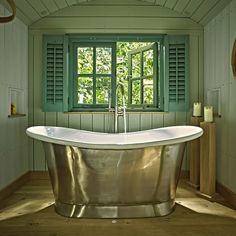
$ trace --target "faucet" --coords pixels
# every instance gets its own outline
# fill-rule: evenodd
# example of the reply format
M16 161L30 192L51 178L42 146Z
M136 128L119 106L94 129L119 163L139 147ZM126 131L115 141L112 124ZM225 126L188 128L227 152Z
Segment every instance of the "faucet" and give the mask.
M123 117L124 126L124 130L125 134L127 130L126 119L126 114L125 97L125 93L124 84L122 82L118 82L118 83L116 87L116 93L115 110L115 128L114 130L116 134L118 131L118 117L121 116ZM118 95L119 89L120 89L122 97L122 106L120 109L118 106Z

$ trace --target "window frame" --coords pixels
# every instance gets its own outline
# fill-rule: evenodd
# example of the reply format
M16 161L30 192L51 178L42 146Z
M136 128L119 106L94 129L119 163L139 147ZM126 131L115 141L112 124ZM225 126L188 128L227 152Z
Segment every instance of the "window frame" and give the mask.
M115 105L115 94L117 78L116 73L116 47L117 42L152 42L156 44L158 41L160 45L158 57L159 57L157 61L158 65L156 76L154 80L154 86L156 86L156 92L159 91L159 96L156 94L154 94L154 102L153 106L143 106L143 105L127 107L127 111L141 112L148 112L152 111L163 112L164 110L164 69L164 35L125 35L86 35L75 35L69 36L69 70L68 93L69 107L69 111L108 111L108 105L92 104L75 104L76 97L75 96L75 73L75 65L77 61L76 49L79 44L89 45L100 44L105 46L111 44L115 44L115 51L111 54L115 56L115 60L113 57L112 59L115 63L112 63L112 69L114 73L111 83L111 106L114 107Z
M73 56L70 57L70 62L71 70L69 82L70 86L69 87L69 94L70 100L69 98L70 104L69 102L70 107L73 111L79 109L103 109L108 107L108 105L104 104L94 104L94 100L92 104L79 104L75 101L77 101L77 90L78 76L85 77L92 77L93 81L93 101L96 96L96 78L101 77L111 77L111 93L112 97L115 92L116 76L116 44L114 43L90 42L76 42L71 45L72 51L70 52ZM94 61L95 58L96 60L96 54L93 53L93 72L92 74L78 74L77 71L78 67L76 66L78 65L77 60L77 49L79 46L84 47L93 47L93 51L94 53L94 48L103 46L107 46L112 48L111 67L111 74L101 74L93 73L96 72L96 68L94 68L96 61Z

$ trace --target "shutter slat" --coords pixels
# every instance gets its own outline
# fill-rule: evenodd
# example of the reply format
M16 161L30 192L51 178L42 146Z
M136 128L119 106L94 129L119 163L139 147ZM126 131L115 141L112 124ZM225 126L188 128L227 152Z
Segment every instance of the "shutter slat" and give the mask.
M167 74L166 81L166 92L168 95L167 102L168 102L165 106L165 111L182 111L187 110L188 106L187 82L188 68L187 68L188 54L187 50L188 50L188 36L167 36L166 41L167 55L166 56L166 71L167 69L166 76Z
M44 111L65 111L65 75L67 75L66 70L67 69L66 64L66 57L67 53L66 51L68 47L66 45L66 41L64 36L44 36L44 77L45 81L44 86Z

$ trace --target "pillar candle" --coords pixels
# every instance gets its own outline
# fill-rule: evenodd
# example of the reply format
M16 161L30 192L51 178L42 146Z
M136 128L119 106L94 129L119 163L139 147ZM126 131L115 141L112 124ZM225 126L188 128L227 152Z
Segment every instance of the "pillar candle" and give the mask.
M199 102L194 102L193 107L193 116L195 116L200 117L201 115L201 103Z
M207 122L213 122L213 107L211 106L205 106L204 109L204 121Z

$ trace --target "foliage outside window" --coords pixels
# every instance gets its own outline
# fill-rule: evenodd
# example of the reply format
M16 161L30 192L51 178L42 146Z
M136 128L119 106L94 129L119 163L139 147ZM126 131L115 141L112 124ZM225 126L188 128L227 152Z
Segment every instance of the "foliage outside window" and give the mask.
M125 84L125 98L128 108L136 108L140 109L149 108L160 108L158 101L159 100L160 80L161 76L159 75L160 45L160 40L156 41L129 41L103 42L77 42L72 44L73 55L71 58L71 62L73 62L73 70L72 68L73 77L72 84L73 96L71 96L73 101L72 105L72 109L80 108L103 109L108 107L109 96L111 96L112 105L114 107L116 82L121 81ZM121 95L118 98L118 103L121 103Z

